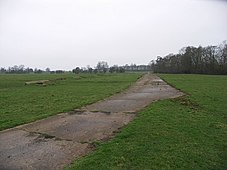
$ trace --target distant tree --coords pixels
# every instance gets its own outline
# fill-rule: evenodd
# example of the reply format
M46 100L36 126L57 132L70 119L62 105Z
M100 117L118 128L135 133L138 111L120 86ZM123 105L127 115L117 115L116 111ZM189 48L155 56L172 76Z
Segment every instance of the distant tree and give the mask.
M18 71L19 70L17 65L14 65L10 70L12 71L9 73L17 73Z
M170 54L164 57L162 57L158 56L157 59L153 65L153 68L154 72L167 73L190 73L211 74L227 74L227 45L225 40L223 43L218 46L196 47L191 46L185 47L180 50L178 54Z
M118 72L120 73L124 73L125 71L126 70L122 67L118 67Z
M6 69L5 68L1 68L0 71L0 73L6 73Z
M98 73L98 69L94 69L93 71L95 74Z
M119 67L117 66L119 65L114 65L110 67L109 70L110 73L118 72Z
M125 72L125 68L120 66L120 67L117 65L113 65L115 66L111 66L109 69L109 72L112 73L116 72L117 73L124 73Z
M217 48L218 64L219 62L220 68L220 72L224 74L227 74L227 41L223 41Z
M71 71L74 72L72 73L78 74L82 71L79 67L77 67Z
M25 66L23 65L19 65L18 69L19 73L23 73L24 71Z
M35 68L34 73L35 73L39 74L43 72L43 70Z
M33 71L33 69L28 67L23 71L26 73L32 73Z
M89 66L91 65L87 65L87 71L88 73L92 73L93 71L93 69Z
M133 62L130 66L131 70L133 71L137 71L137 67L135 63L134 65Z
M150 66L150 70L154 70L155 64L155 60L151 60L148 65Z
M114 68L113 66L109 68L109 72L112 73L116 72L115 71L115 66Z
M105 72L107 72L109 67L107 62L103 61L99 61L101 62L98 62L96 68L98 71L99 72L107 73Z
M56 74L61 74L65 72L62 70L56 70L56 72L55 70Z
M84 73L88 73L88 71L86 67L81 67L80 72Z
M47 68L44 70L48 73L50 73L51 69L50 71L50 68Z
M91 73L93 72L93 69L92 68L88 68L88 72Z

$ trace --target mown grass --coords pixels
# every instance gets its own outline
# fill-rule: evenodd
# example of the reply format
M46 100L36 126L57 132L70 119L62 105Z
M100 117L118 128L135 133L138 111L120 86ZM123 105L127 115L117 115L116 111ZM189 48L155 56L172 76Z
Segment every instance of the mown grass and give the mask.
M129 74L125 73L123 74L81 74L77 75L73 74L28 74L18 75L4 74L0 75L0 130L1 130L40 119L62 112L64 112L79 108L88 104L95 102L113 94L121 91L131 85L141 74ZM25 82L35 80L47 80L51 80L51 83L45 86L41 85L25 85Z
M161 77L177 88L187 93L187 96L176 99L170 99L156 102L152 104L139 113L135 120L122 129L121 133L117 134L115 138L108 142L104 143L100 142L96 142L97 147L96 151L74 162L75 163L66 169L158 169L221 169L227 169L227 126L226 122L227 116L227 76L190 75L163 75Z

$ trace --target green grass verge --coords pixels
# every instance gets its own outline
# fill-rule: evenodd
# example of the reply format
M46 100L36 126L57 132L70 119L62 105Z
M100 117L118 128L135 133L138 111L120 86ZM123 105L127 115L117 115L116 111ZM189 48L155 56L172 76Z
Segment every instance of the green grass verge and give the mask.
M125 74L81 74L77 75L73 74L21 74L23 75L0 74L0 130L1 130L40 119L59 113L68 111L79 108L88 104L95 102L113 94L121 91L129 86L140 77L141 73L131 74L123 73ZM51 83L47 85L25 85L25 82L34 80L51 80Z
M227 169L227 126L226 121L227 117L227 76L190 75L159 75L164 79L171 84L189 94L183 97L155 102L139 113L136 119L123 128L121 133L117 134L115 138L108 142L104 143L96 142L97 147L96 151L74 162L68 169L145 169L209 169Z

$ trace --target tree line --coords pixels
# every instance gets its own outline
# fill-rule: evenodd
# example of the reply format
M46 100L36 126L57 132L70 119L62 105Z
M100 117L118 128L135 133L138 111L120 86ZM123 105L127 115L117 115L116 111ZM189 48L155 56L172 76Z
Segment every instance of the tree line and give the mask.
M49 67L44 70L35 68L35 69L27 67L23 65L8 67L8 69L0 68L0 73L11 73L15 74L20 73L55 73L60 74L58 73L72 72L76 74L83 73L123 73L126 71L152 71L156 73L182 73L191 74L189 73L196 74L227 74L227 42L223 41L220 45L216 46L212 46L202 47L203 46L195 47L191 46L185 47L180 50L178 54L170 54L164 57L158 56L156 60L152 60L148 65L138 65L134 64L122 66L114 65L110 67L107 62L103 61L98 62L95 68L93 68L88 65L87 67L77 67L70 71L61 70L57 70L51 71Z
M25 65L20 65L18 66L16 65L12 67L9 67L6 69L3 67L0 68L0 73L11 74L19 74L34 73L40 74L41 73L63 73L66 71L62 70L59 70L51 71L50 68L47 68L44 70L36 68L35 69L28 67L23 66Z
M0 67L0 73L3 74L23 74L27 73L38 74L44 73L57 74L69 72L72 72L76 74L83 73L123 73L126 71L131 71L129 72L138 71L149 71L151 70L151 66L149 65L139 65L133 64L129 65L127 64L123 66L114 65L109 67L108 63L104 61L99 61L95 67L93 68L88 65L87 67L77 67L69 71L61 70L50 70L50 68L47 68L44 70L36 68L35 69L28 67L23 66L25 65L20 65L18 66L16 65L12 67L9 67L6 69L2 67L1 69Z
M154 73L182 73L191 74L189 73L196 74L227 74L227 45L226 40L219 45L217 46L213 46L201 47L203 46L195 47L191 46L185 47L180 50L178 54L170 54L164 57L162 57L158 56L155 62L153 59L150 64Z
M108 73L106 72L113 73L124 73L125 71L126 70L122 67L117 65L112 65L114 66L109 67L108 63L104 61L99 61L101 62L98 62L95 68L91 68L88 64L87 68L83 67L82 68L78 67L76 67L76 68L72 70L72 72L77 74L80 73Z
M76 74L81 73L108 73L106 72L115 73L124 73L125 71L125 69L123 67L115 65L109 67L108 63L104 61L101 61L97 63L96 67L93 68L88 65L87 67L77 67L74 69L70 71L60 70L50 70L50 68L47 68L44 70L36 68L35 69L28 67L23 66L25 65L20 65L18 66L16 65L12 67L9 67L6 69L2 67L0 69L0 73L5 74L18 74L33 73L38 74L43 73L58 74L68 72L72 72Z
M134 72L143 71L151 71L151 65L139 65L133 64L129 65L127 64L123 66L114 65L110 67L109 67L107 62L103 61L99 61L101 62L98 62L95 68L91 68L88 64L87 68L83 67L76 67L76 68L72 70L72 72L77 74L80 73L108 73L106 72L113 73L123 73L127 71L131 72L136 71Z

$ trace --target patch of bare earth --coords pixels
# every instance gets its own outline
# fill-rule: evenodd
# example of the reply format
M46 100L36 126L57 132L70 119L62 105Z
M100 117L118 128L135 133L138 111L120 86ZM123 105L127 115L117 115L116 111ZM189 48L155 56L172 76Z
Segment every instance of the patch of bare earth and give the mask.
M0 169L63 169L63 167L69 164L74 160L86 154L94 149L92 142L99 140L105 140L113 137L114 133L127 124L135 117L135 113L151 103L151 102L162 99L178 97L184 94L168 85L157 76L150 74L146 74L127 90L124 92L110 97L104 100L74 111L68 113L64 113L31 123L0 132Z

